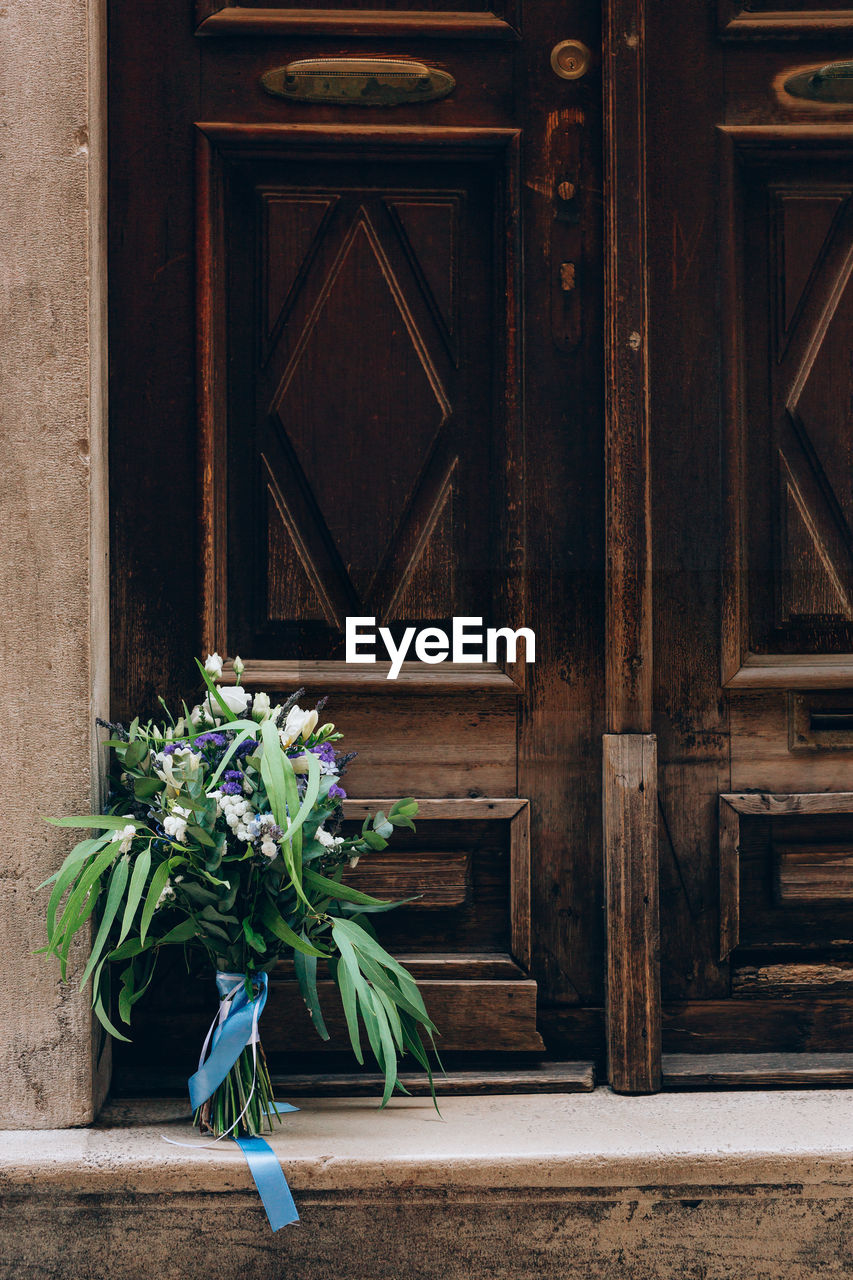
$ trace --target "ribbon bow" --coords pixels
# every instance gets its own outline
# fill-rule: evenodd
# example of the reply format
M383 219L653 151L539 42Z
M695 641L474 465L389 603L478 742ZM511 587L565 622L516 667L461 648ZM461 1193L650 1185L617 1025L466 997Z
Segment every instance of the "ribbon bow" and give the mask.
M194 1111L209 1099L237 1061L244 1048L251 1044L253 1051L253 1083L245 1107L231 1127L235 1128L248 1107L254 1092L257 1068L258 1022L266 1002L268 990L268 975L264 972L252 975L254 998L250 999L246 990L246 974L217 972L216 983L220 998L220 1007L203 1045L198 1069L188 1082L191 1105ZM283 1171L270 1146L262 1137L235 1137L245 1157L273 1231L300 1219ZM288 1104L275 1104L280 1112L298 1110Z

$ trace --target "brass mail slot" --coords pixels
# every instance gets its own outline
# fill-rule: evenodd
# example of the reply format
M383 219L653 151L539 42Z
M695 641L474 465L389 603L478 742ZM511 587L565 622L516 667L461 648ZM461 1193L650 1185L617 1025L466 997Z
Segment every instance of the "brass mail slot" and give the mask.
M447 72L420 62L401 59L369 58L319 58L299 60L267 72L261 77L262 88L271 95L302 102L360 106L391 106L432 101L449 95L455 87L455 79Z
M824 751L853 750L853 690L790 692L788 698L789 750L793 752L802 751Z
M793 96L820 103L853 103L853 62L846 61L826 65L822 67L798 72L787 79L784 86L787 93Z

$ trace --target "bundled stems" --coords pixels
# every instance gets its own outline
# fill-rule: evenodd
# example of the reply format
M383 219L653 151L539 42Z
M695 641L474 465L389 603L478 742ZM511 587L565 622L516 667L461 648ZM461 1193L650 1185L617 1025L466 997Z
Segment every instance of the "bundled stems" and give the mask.
M281 1118L276 1107L267 1062L262 1047L258 1043L256 1069L251 1044L245 1047L234 1065L209 1099L195 1113L193 1123L219 1137L227 1133L234 1137L259 1135L264 1131L273 1132L273 1118L281 1125ZM252 1088L254 1075L254 1093Z

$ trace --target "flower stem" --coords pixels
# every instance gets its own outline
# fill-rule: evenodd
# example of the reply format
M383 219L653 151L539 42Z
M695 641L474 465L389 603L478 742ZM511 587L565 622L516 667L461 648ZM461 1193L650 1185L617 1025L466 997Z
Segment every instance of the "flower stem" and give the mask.
M281 1119L274 1105L274 1096L267 1063L262 1047L258 1045L257 1062L255 1067L251 1045L244 1048L236 1062L206 1104L195 1113L194 1123L202 1129L211 1132L217 1137L230 1132L231 1136L257 1136L264 1130L272 1131L274 1119L281 1124Z

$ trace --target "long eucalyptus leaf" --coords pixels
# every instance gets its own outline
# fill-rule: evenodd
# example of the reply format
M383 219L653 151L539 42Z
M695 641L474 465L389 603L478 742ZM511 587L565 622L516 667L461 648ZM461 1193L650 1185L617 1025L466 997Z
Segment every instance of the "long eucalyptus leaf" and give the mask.
M128 935L132 926L133 920L140 903L150 869L151 861L151 850L149 846L140 853L135 860L130 882L125 910L123 915L120 933L117 945L121 945Z
M398 904L376 898L330 879L308 867L303 867L303 876L305 881L315 887L323 890L330 898L363 905L377 907L391 907Z
M326 958L327 953L316 948L311 944L303 940L287 923L281 916L271 902L267 899L263 904L258 916L259 921L277 937L295 950L309 956Z
M144 943L148 929L156 909L157 903L169 877L170 871L170 862L166 860L158 866L152 878L143 909L140 925L140 940Z
M360 1065L364 1064L363 1052L361 1047L358 1023L358 1015L355 985L349 969L345 964L341 963L336 967L335 978L340 991L350 1039L355 1056Z
M294 968L301 992L313 1024L318 1033L323 1040L329 1040L330 1036L322 1015L317 985L317 958L313 956L308 956L299 951L294 951ZM305 936L301 935L303 941L307 942Z
M97 898L98 891L95 887L104 871L112 864L119 855L119 844L111 842L109 847L95 857L83 873L66 902L62 915L54 931L51 947L58 955L64 947L66 955L74 934L83 922L79 917L87 896L91 889Z
M81 989L85 986L99 960L106 943L109 933L122 901L129 874L129 863L126 856L122 856L114 866L109 880L105 905L99 926L86 967L80 980Z
M47 817L44 820L53 825L61 827L80 828L92 828L104 830L114 830L121 829L127 825L133 825L137 830L144 829L146 824L140 821L124 815L86 815L58 818Z

